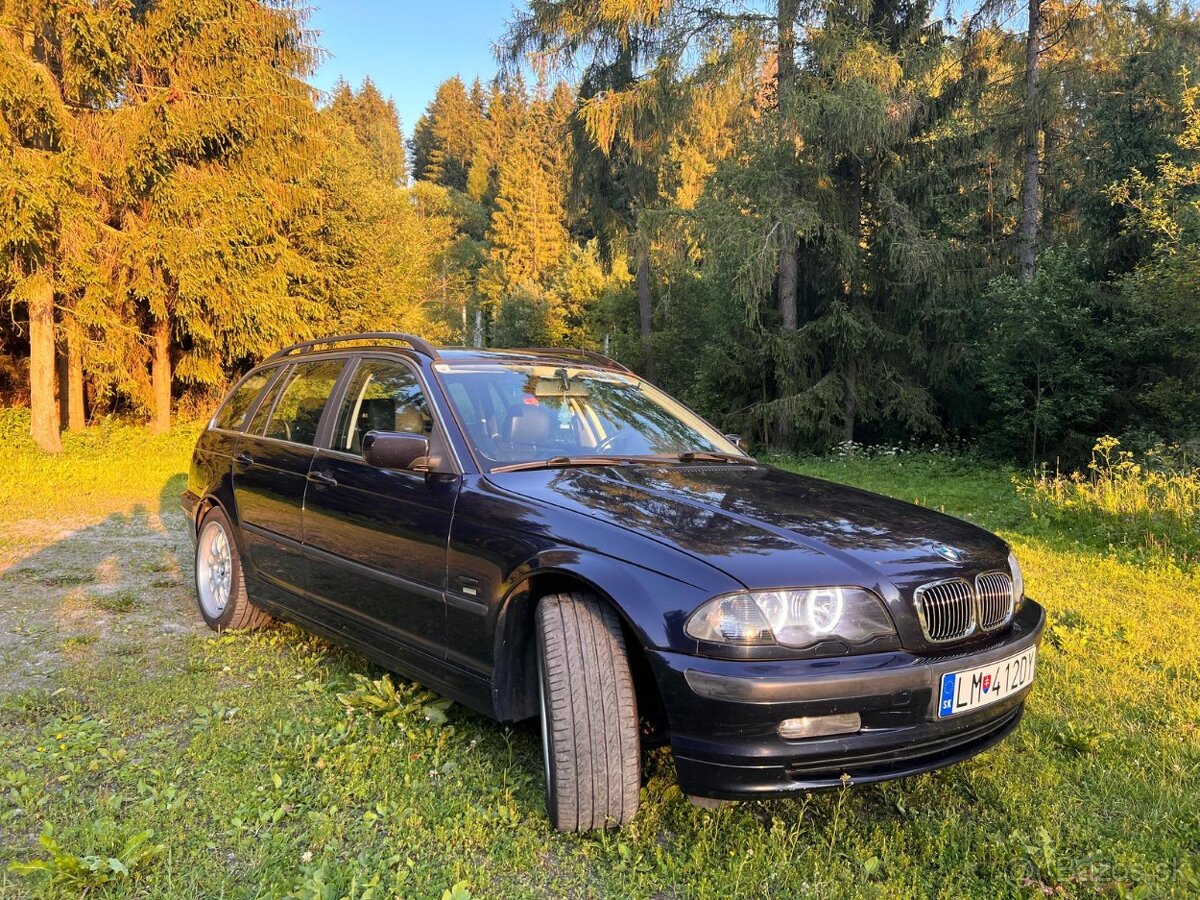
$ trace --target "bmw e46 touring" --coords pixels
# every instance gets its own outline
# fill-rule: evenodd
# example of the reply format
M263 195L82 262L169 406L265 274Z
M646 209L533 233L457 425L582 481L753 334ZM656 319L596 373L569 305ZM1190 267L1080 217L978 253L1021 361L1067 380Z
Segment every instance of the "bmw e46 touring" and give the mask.
M236 383L197 442L182 503L194 526L199 612L214 630L256 627L277 618L294 622L501 722L540 718L549 815L560 830L584 830L628 823L638 807L643 737L669 741L681 790L697 799L763 798L913 775L960 761L994 745L1017 727L1033 683L1045 613L1025 592L1021 569L1006 542L979 527L932 510L768 466L683 405L614 361L586 351L437 348L413 335L374 333L307 341L280 351Z

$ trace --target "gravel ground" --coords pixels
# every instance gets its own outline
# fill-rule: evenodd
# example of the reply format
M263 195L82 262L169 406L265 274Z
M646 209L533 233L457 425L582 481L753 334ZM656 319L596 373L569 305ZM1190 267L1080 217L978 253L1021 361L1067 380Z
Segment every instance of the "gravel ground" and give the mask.
M113 656L139 659L142 666L176 665L180 655L171 647L183 634L207 632L194 608L191 549L187 520L174 502L183 479L173 477L165 484L159 501L152 498L114 513L0 522L0 694L51 687L63 666Z

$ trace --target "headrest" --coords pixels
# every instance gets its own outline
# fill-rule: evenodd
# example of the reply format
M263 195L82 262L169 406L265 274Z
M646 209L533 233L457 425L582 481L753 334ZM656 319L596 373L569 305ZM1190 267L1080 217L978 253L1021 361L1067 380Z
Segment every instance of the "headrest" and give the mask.
M514 444L535 444L545 442L549 439L551 431L551 415L545 408L534 406L527 406L522 408L510 417L506 431L507 442Z
M298 400L294 421L291 427L291 440L302 443L311 443L315 440L317 428L327 399L323 397L306 397Z
M417 434L424 434L427 430L427 419L418 408L413 406L408 406L396 412L394 427L395 431Z

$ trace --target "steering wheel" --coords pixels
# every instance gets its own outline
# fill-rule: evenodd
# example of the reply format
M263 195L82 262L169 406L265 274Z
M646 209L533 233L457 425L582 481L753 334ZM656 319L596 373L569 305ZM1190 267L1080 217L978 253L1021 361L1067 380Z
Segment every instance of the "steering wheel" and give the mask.
M601 441L594 448L596 453L602 453L603 451L610 450L617 441L628 436L631 432L627 429L616 432Z

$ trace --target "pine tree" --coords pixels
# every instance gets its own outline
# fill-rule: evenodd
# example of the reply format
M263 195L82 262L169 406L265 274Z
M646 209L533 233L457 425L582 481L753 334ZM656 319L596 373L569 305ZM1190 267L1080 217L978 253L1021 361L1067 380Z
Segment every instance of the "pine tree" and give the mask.
M302 12L287 5L270 6L247 0L166 0L137 14L130 35L123 104L112 114L125 139L107 150L105 169L114 173L105 190L114 236L116 292L134 305L151 374L140 398L153 410L152 423L159 431L169 426L172 384L177 379L194 384L219 384L226 360L299 331L314 312L289 295L289 282L303 279L306 267L289 246L282 224L296 198L294 187L303 162L296 152L296 137L313 115L311 91L301 78L309 72L315 55L302 36Z
M60 449L60 414L55 401L56 386L62 388L69 427L82 427L83 385L82 339L75 308L87 270L86 255L92 244L97 215L82 192L92 176L90 121L115 98L121 73L123 35L128 25L125 6L114 2L63 7L48 1L0 6L0 185L5 201L0 207L0 281L11 305L25 307L29 326L31 415L34 441L49 452ZM55 349L58 330L62 332L66 361L62 385L56 385ZM61 310L61 321L56 322L56 307Z
M522 137L510 150L500 168L498 194L488 236L491 260L499 266L499 284L510 290L518 286L544 285L553 274L567 247L568 242L562 186L559 175L549 165L535 123L523 133Z
M465 192L468 174L478 143L482 138L483 115L476 100L469 96L461 78L454 76L441 84L415 129L411 149L414 171L417 177Z
M330 113L350 126L358 143L368 155L376 178L398 186L403 184L407 178L404 140L398 114L393 100L383 98L373 81L368 76L356 92L341 80L335 85L329 107Z
M617 4L592 3L587 0L539 0L512 20L504 44L504 57L511 63L526 57L566 70L578 67L583 70L573 143L573 204L582 223L598 236L606 259L618 241L629 246L634 265L644 370L653 378L653 309L650 260L652 237L643 223L643 214L660 203L660 177L673 134L688 120L690 92L677 90L689 76L705 84L721 81L736 53L727 52L730 46L746 46L745 42L729 41L730 35L757 22L760 17L719 3L678 4L668 0L639 0Z

